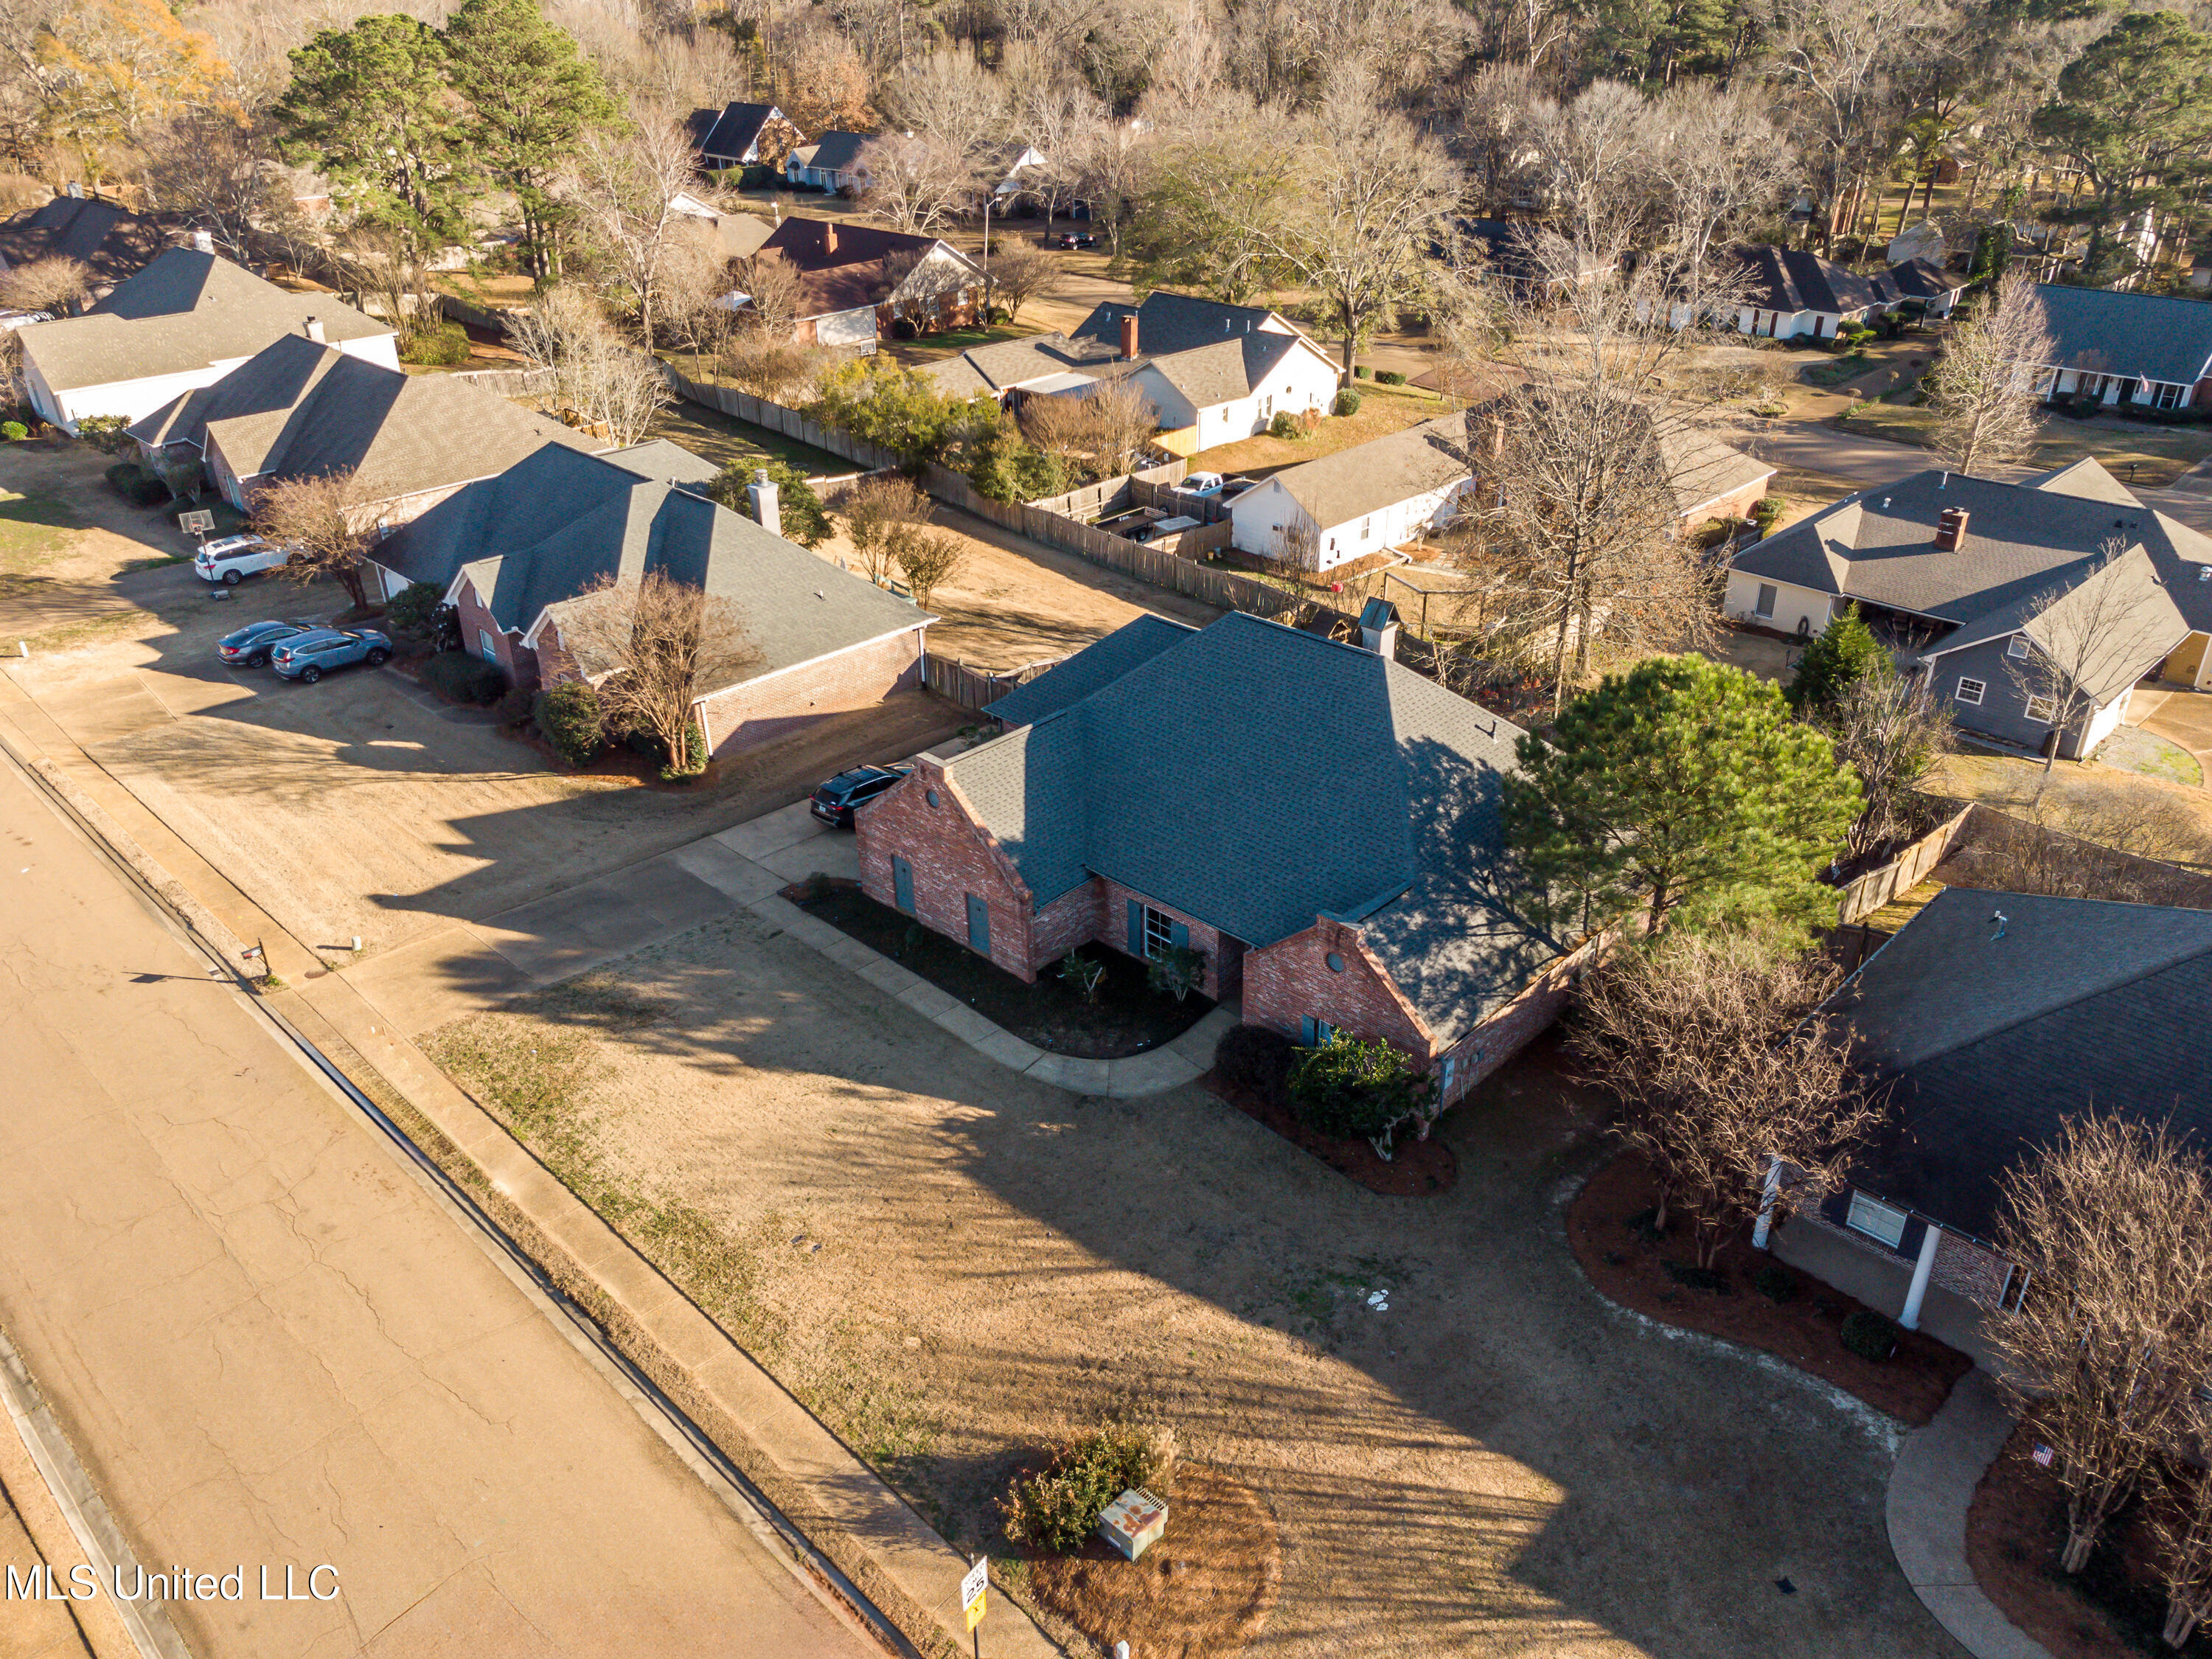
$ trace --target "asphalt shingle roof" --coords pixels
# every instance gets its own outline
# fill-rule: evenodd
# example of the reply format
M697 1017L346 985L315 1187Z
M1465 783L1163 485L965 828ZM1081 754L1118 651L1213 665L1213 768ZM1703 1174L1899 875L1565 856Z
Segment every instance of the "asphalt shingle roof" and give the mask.
M694 110L687 124L694 137L695 145L701 157L740 158L749 150L770 118L780 113L772 104L730 102L718 112L711 109Z
M876 136L838 130L821 133L810 148L811 154L800 165L827 171L843 172L851 170L861 150Z
M26 352L56 392L191 371L223 360L248 358L284 335L302 335L308 319L319 319L331 344L391 334L392 328L343 305L332 295L289 293L213 254L173 247L162 252L83 315L27 326L18 332Z
M2199 582L2199 568L2212 563L2212 540L2142 504L2092 460L2017 485L1930 470L1887 485L1864 489L1737 554L1735 569L1959 624L1975 622L2043 590L2085 575L2109 539L2143 547L2168 596L2193 630L2212 630L2212 582ZM1954 506L1969 511L1966 533L1957 552L1938 552L1932 544L1941 512Z
M1154 289L1138 306L1110 301L1099 304L1075 331L1075 337L1096 339L1118 349L1121 319L1133 314L1139 320L1139 354L1154 357L1216 343L1239 335L1258 331L1273 313L1265 308L1232 306L1200 297Z
M1766 245L1739 246L1731 251L1749 286L1744 302L1754 307L1787 313L1814 312L1844 314L1863 310L1884 300L1874 283L1808 252Z
M945 772L1008 853L1041 904L1096 874L1111 878L1256 946L1273 943L1328 915L1355 924L1435 1034L1448 1041L1509 1000L1556 951L1521 923L1493 884L1504 775L1515 768L1519 729L1376 653L1237 613L1181 637L1013 732L948 762ZM1056 670L1023 689L1039 705L1053 699ZM1068 665L1088 684L1118 664L1083 665L1081 653Z
M2203 377L2212 359L2212 303L2197 300L2039 283L2036 291L2042 301L2055 350L2050 362L2057 366L2097 373L2124 374L2191 386Z
M371 499L386 500L489 476L549 443L588 450L594 441L560 422L465 381L445 375L409 376L293 334L279 338L220 380L177 398L131 428L131 434L151 445L185 442L204 448L210 436L241 480L266 475L300 476L351 469Z
M1899 1127L1863 1159L1853 1179L1948 1225L1986 1238L1993 1230L2000 1172L2054 1136L2064 1118L2097 1108L2172 1123L2203 1146L2212 1133L2212 912L1947 887L1865 964L1830 1004L1849 1020L1860 1063L1892 1089Z
M1327 529L1471 477L1463 413L1428 422L1277 472L1270 480L1284 488L1319 527Z
M97 282L117 283L138 270L173 240L171 231L159 218L135 214L116 204L88 198L58 197L39 207L21 212L0 223L0 262L11 266L48 258L70 258L87 264Z
M1185 624L1147 614L1140 616L1058 664L1048 672L983 708L982 713L1011 726L1032 723L1082 700L1166 650L1172 648L1197 631Z

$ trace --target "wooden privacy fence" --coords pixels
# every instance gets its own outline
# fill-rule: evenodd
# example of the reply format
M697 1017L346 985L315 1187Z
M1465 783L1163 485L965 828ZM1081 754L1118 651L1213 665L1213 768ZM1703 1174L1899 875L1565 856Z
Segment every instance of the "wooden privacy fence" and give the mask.
M979 710L1066 660L1062 658L1035 662L1013 670L995 673L975 669L957 660L926 654L924 661L924 678L927 688L966 709Z
M900 458L878 446L811 420L795 410L729 388L693 381L664 362L659 365L672 388L681 397L732 417L789 436L855 463L862 471L873 471L898 465Z
M1838 906L1838 926L1853 925L1881 908L1898 895L1910 890L1942 860L1972 813L1972 806L1962 810L1929 833L1907 845L1893 861L1859 877L1844 887Z

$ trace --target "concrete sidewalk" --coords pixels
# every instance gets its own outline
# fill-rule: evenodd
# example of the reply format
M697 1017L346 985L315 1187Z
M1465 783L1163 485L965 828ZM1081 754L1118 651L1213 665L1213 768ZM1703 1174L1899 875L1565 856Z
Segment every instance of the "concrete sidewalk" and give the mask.
M2014 1427L2014 1419L1988 1372L1978 1368L1961 1378L1932 1421L1905 1437L1892 1473L1887 1497L1887 1521L1893 1552L1915 1592L1945 1629L1978 1659L2052 1659L2047 1649L2014 1626L1980 1589L1966 1556L1966 1518L1976 1487Z

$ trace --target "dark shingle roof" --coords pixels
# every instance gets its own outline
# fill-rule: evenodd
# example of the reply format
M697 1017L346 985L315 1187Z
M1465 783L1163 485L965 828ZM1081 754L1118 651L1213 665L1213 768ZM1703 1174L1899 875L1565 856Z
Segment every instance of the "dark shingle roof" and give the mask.
M1148 614L1141 616L1060 662L1049 672L985 708L981 712L1012 726L1037 721L1089 696L1198 631L1189 626Z
M850 171L863 148L876 136L838 130L821 133L813 143L811 156L801 165L833 172Z
M465 569L502 628L526 631L547 608L562 605L606 575L636 576L656 569L733 600L763 659L745 678L754 678L930 621L916 607L696 495L614 460L549 446L498 475L464 487L378 546L375 559L406 579L447 586Z
M946 772L1012 859L1041 904L1100 874L1259 946L1310 927L1323 914L1355 924L1435 1034L1448 1041L1511 997L1556 951L1520 923L1491 884L1503 836L1498 810L1504 775L1515 768L1518 729L1376 653L1235 613L1196 633L1187 633L1011 733L948 762ZM1055 701L1052 679L1071 671L1087 682L1118 665L1085 665L1085 653L1023 690L1037 706Z
M1950 274L1923 258L1917 257L1891 266L1874 282L1886 301L1937 298L1962 289L1967 279Z
M1133 314L1138 318L1139 355L1154 357L1216 343L1235 337L1258 331L1273 313L1266 308L1233 306L1199 297L1155 289L1138 306L1110 301L1099 304L1075 331L1075 337L1096 339L1118 348L1121 319Z
M151 445L188 442L204 448L210 434L237 477L299 476L351 469L372 500L388 500L491 475L549 444L590 449L593 441L552 419L452 375L410 376L295 335L283 336L213 384L185 394L131 427L131 434Z
M155 217L135 214L116 204L88 198L58 197L0 222L0 262L11 266L48 258L69 258L87 264L97 282L117 283L141 269L174 239L169 228Z
M1114 349L1095 340L1073 340L1063 335L1053 334L1000 342L967 350L923 367L945 391L960 397L987 390L994 393L1028 382L1061 374L1097 374L1118 362Z
M767 122L781 112L769 104L730 102L718 112L711 109L694 110L687 123L698 154L702 159L720 158L733 160L744 156L758 137Z
M1753 307L1787 313L1813 312L1842 314L1860 311L1885 300L1874 283L1807 251L1764 245L1735 247L1730 252L1741 268L1749 287L1744 302Z
M2051 362L2056 365L2099 373L2134 375L2190 386L2203 376L2212 358L2212 304L2197 300L2039 283L2038 288L2056 349Z
M2064 1118L2096 1108L2173 1122L2179 1131L2212 1137L2212 1048L2203 1039L2212 1023L2212 912L1946 888L1850 981L1830 1006L1848 1018L1862 1065L1893 1087L1899 1127L1864 1159L1854 1179L1949 1225L1985 1237L1992 1231L1998 1175L2034 1146L2049 1142Z
M84 315L30 325L18 335L50 386L60 391L195 370L227 359L248 358L283 336L302 334L308 319L319 319L331 344L392 334L392 328L340 303L333 295L289 293L218 256L188 249L167 249Z
M2111 538L2143 546L2168 595L2193 629L2212 629L2212 583L2199 583L2198 568L2212 562L2212 539L2148 509L2093 462L2086 461L2037 481L2015 484L1932 471L1861 491L1737 554L1735 568L1796 585L1963 625L2086 572ZM1942 509L1955 507L1969 511L1966 533L1957 552L1936 551L1932 540Z

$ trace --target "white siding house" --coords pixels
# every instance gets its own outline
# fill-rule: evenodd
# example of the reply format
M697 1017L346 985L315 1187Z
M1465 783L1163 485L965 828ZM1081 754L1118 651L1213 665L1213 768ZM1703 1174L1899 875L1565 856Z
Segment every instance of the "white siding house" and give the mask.
M1473 482L1464 445L1464 416L1436 421L1279 472L1238 497L1231 507L1233 547L1260 557L1303 561L1310 546L1313 568L1325 570L1395 546L1449 520Z

